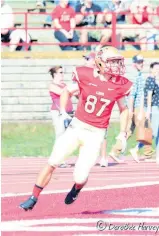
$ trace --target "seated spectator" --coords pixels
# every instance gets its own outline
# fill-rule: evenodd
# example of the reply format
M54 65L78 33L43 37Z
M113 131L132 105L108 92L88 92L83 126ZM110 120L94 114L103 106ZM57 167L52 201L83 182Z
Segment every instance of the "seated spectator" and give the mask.
M125 24L126 22L126 20L124 12L129 11L130 2L133 0L127 0L123 1L117 0L108 0L105 4L104 11L102 12L107 13L103 15L103 19L102 20L105 24L106 27L107 25L107 31L106 29L103 35L103 39L105 39L100 42L102 43L107 42L112 40L112 30L113 18L113 14L111 13L115 13L115 17L117 25L116 25L118 29L118 24ZM116 41L119 41L120 43L121 37L120 30L117 30L116 33ZM119 27L121 27L120 25Z
M99 5L93 3L93 0L84 0L82 5L81 3L77 4L76 9L77 14L76 17L76 23L77 27L84 27L84 29L81 29L80 34L80 42L84 44L88 42L88 41L92 41L91 39L95 40L96 41L100 41L102 37L101 31L99 30L97 31L94 29L96 25L97 27L102 26L104 25L101 25L102 21L102 14L100 14L102 11ZM92 30L90 30L91 26L92 28ZM88 26L89 29L87 29ZM95 13L97 14L94 14Z
M147 45L143 45L143 49L142 46L141 44L141 49L144 50L154 50L154 34L156 33L156 29L153 27L153 23L152 22L154 10L149 2L149 0L143 0L145 1L140 0L136 0L131 4L130 9L131 14L132 12L131 19L131 23L136 26L137 31L143 32L143 33L146 38L145 43L146 41Z
M6 4L4 0L1 0L1 22L0 20L1 28L1 42L4 43L8 43L9 49L11 52L15 51L19 51L24 49L24 47L22 44L24 43L26 47L26 50L30 50L30 46L28 45L27 47L26 43L30 43L31 39L30 35L27 34L27 37L25 30L19 29L13 29L14 27L14 16L12 8L7 4Z
M152 36L154 36L154 40L156 45L155 44L155 49L159 49L159 22L158 24L159 20L159 7L158 5L155 9L154 7L154 13L153 11L154 14L152 16L152 24L155 30L155 34Z
M64 50L72 50L76 49L78 50L82 50L82 47L80 46L70 46L69 43L72 42L79 42L79 39L75 30L74 29L76 25L75 20L75 12L73 8L69 6L68 1L69 0L60 0L60 2L58 6L54 9L53 14L53 15L55 30L54 34L56 39L60 41L61 43L65 43L68 45L60 45L61 49Z
M9 31L6 35L1 38L1 41L4 43L9 43L9 50L10 52L17 51L22 51L27 50L27 51L31 50L31 37L28 33L27 34L25 30L21 29L14 29L16 30Z
M47 27L51 27L52 21L53 20L52 15L48 15L46 19L46 21L44 25L44 27L49 26ZM76 5L79 0L69 0L68 2L69 6L71 6L75 11ZM60 2L60 0L54 0L55 5L57 6ZM46 2L41 3L46 6Z
M5 37L14 26L14 16L12 8L11 9L10 5L6 4L4 0L1 0L1 18L0 22L1 28L1 37Z
M105 5L105 7L104 12L108 14L105 15L105 20L108 25L112 23L112 19L113 15L112 16L111 12L115 12L116 14L116 20L117 24L122 24L126 23L125 16L126 15L121 13L124 12L125 12L129 10L129 5L128 3L130 2L124 1L125 2L118 0L109 0Z
M79 5L84 3L84 0L69 0L69 5L76 10L76 7ZM44 25L44 27L48 26L51 27L52 21L53 20L51 15L48 15L46 19L46 21ZM98 0L98 7L99 5L102 10L102 12L105 8L105 0ZM40 1L38 0L37 3L38 4L40 5L38 6L46 6L46 2L44 1ZM54 0L54 3L57 5L59 4L60 0ZM96 0L93 0L93 3L96 3ZM49 1L52 2L53 2L53 1Z
M97 13L102 12L102 11L99 5L93 3L93 0L84 0L83 3L80 3L76 5L76 13L77 11L76 18L76 24L79 26L83 26L87 25L91 26L92 24L92 26L96 25L96 23L100 22L98 13L97 15L93 14L94 13ZM92 14L86 14L88 13L92 13Z

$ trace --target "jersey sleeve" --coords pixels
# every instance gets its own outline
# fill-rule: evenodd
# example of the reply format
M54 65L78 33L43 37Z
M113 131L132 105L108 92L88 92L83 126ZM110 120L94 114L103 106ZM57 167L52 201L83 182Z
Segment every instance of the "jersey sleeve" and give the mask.
M133 83L126 78L122 78L121 83L121 87L119 91L119 98L126 97L124 96L129 96L130 92L131 92Z
M72 75L72 79L73 83L78 82L76 83L80 83L79 77L76 66L73 70Z
M72 83L68 85L67 84L67 89L70 93L74 94L75 93L79 93L80 90L79 85L79 79L78 74L76 68L74 68L72 74Z

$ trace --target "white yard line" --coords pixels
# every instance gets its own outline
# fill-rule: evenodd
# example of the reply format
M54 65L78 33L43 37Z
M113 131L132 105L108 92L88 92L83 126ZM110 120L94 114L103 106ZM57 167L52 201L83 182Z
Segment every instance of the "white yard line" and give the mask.
M139 187L146 186L159 185L159 181L147 181L145 182L141 182L135 183L137 182L126 184L112 185L106 186L100 187L102 186L96 187L91 187L85 188L81 191L94 191L110 189L117 189L124 188ZM23 193L7 193L1 194L1 196L2 198L9 197L23 196L27 196L32 194L32 192L27 192ZM63 193L66 193L70 191L70 189L66 189L64 190L58 190L48 191L44 191L40 194L46 195L51 194Z

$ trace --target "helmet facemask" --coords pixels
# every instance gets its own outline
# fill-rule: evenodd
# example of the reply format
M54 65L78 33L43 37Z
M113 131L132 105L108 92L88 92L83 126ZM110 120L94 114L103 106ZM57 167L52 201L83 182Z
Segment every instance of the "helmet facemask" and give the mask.
M116 76L119 76L124 75L125 71L124 58L119 54L113 52L108 48L110 50L104 51L105 50L100 50L96 55L95 62L96 60L96 65L102 74L108 74Z
M125 71L124 59L122 58L118 58L120 59L110 59L110 60L108 59L105 64L105 73L118 76L124 75Z

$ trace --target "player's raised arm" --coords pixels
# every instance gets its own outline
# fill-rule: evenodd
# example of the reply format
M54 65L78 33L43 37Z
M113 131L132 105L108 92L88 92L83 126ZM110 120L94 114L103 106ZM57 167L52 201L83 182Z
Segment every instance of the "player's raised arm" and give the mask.
M73 76L72 83L65 87L65 88L61 94L60 99L60 108L61 112L65 112L66 111L66 107L70 96L77 95L79 92L79 86L77 80L78 82L78 80L77 76L75 72L73 72Z
M60 99L60 114L62 119L64 123L65 128L67 128L70 123L72 119L70 116L70 115L67 114L66 109L68 102L70 97L79 93L79 88L77 80L76 76L77 77L75 73L73 73L73 79L72 84L69 85L65 87L65 88L61 94Z

